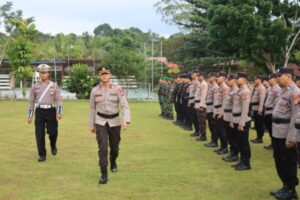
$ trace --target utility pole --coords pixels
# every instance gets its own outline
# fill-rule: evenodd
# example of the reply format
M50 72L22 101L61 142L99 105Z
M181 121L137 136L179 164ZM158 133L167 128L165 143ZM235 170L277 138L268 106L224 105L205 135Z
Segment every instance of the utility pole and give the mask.
M151 52L152 56L152 60L151 75L151 80L152 78L151 87L151 92L153 97L154 87L154 39L152 35L152 54Z

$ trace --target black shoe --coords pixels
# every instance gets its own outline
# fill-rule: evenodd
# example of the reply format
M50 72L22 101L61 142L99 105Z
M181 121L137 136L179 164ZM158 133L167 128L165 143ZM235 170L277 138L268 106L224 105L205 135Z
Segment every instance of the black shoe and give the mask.
M221 150L217 152L217 154L222 155L227 154L228 153L228 149L226 148L225 148L221 149Z
M100 184L107 184L108 180L108 179L107 175L103 174L100 176L99 183Z
M273 148L272 144L268 146L264 146L264 148L267 150L271 150L269 151L273 150Z
M196 131L189 136L193 137L197 137L200 136L199 132Z
M182 128L187 131L192 131L194 129L192 127L186 126Z
M57 147L55 146L53 147L51 147L51 151L52 155L55 155L53 156L57 155Z
M215 153L217 153L223 149L221 148L214 150Z
M214 142L211 142L203 145L207 147L212 147L213 148L218 147L218 144Z
M285 191L287 188L286 186L283 186L281 189L273 191L270 192L270 195L275 196Z
M276 199L281 200L297 200L298 198L297 192L293 189L294 190L289 189L285 189L283 192L279 193L276 196L275 194Z
M231 155L226 156L222 158L223 161L228 162L238 162L239 160L238 156L234 155L231 154Z
M201 141L202 142L207 140L206 136L204 135L199 136L201 137L196 138L196 141Z
M117 165L116 161L111 161L111 166L110 164L111 170L112 173L116 173L117 171Z
M251 166L249 165L242 164L237 166L236 165L235 170L239 171L250 170L251 168Z
M251 142L255 144L259 144L263 143L263 140L259 138L255 138L257 139L252 139Z
M243 164L242 163L241 161L238 163L230 166L233 168L235 168Z
M46 157L45 156L41 156L40 158L39 156L38 162L42 162L46 161Z

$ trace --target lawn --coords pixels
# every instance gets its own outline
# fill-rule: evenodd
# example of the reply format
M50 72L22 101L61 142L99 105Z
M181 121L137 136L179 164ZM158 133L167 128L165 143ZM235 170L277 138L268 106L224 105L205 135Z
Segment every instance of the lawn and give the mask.
M89 132L87 125L88 102L64 102L64 117L60 124L59 131L58 154L55 158L50 154L49 141L47 141L48 156L46 163L38 163L34 132L34 125L26 125L26 115L27 103L20 101L0 101L0 200L75 200L118 199L125 200L164 199L231 200L240 200L251 199L256 200L275 199L268 194L273 189L281 187L281 183L277 177L271 152L263 149L263 145L252 145L252 170L244 172L236 172L216 154L189 136L190 132L183 131L171 123L158 117L159 108L157 103L131 103L132 123L127 131L122 133L121 151L118 161L119 170L117 174L109 174L109 181L107 185L98 185L98 179L100 174L98 165L97 144L94 135ZM270 143L266 134L265 145ZM251 138L255 137L252 131Z

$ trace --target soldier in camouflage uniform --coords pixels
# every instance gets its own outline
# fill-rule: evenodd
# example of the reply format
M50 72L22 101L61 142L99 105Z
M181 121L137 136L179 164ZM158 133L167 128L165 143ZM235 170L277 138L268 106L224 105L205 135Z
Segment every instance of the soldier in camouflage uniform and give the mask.
M173 102L172 98L173 88L172 79L167 77L166 79L166 83L165 98L165 118L169 120L173 120Z
M163 96L162 92L163 86L162 87L163 83L163 79L161 77L159 81L158 97L161 113L160 114L160 116L163 116L163 105L162 94Z

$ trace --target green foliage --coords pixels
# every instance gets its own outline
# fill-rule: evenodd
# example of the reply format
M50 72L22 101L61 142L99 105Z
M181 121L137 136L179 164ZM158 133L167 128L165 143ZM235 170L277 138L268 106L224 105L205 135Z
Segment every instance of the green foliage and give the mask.
M90 71L88 66L83 64L75 64L77 65L73 65L71 70L70 72L70 76L66 81L67 90L70 92L75 93L78 99L88 99L89 97L90 92L97 80L94 76L93 78L91 71Z
M145 68L146 64L144 56L139 54L134 51L123 48L116 48L110 52L107 57L105 57L103 61L104 65L112 71L114 75L121 77L133 75L135 75L137 80L144 80L145 76Z
M21 66L17 68L13 73L15 77L18 81L25 80L29 78L32 78L34 76L34 72L33 72L31 67L29 66Z
M101 37L106 36L110 37L113 36L114 32L110 25L106 23L101 25L100 25L94 29L94 32L95 36L99 36Z

